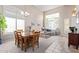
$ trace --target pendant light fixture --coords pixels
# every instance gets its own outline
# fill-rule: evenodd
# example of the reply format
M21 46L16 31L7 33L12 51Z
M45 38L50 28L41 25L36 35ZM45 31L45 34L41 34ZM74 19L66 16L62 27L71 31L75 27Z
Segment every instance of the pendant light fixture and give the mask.
M26 12L22 11L21 10L21 15L27 16L30 15L29 13L25 11Z

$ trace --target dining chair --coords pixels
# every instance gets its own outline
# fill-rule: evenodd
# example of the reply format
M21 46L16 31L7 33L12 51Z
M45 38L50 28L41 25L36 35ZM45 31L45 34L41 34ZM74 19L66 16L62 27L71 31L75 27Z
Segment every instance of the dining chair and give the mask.
M15 31L22 32L24 31L22 29L18 29Z
M39 41L40 31L38 32L36 32L36 42L38 46L39 49Z
M15 45L19 46L19 41L17 35L17 31L14 31L15 41Z
M24 47L24 51L26 51L27 45L27 36L22 36L22 33L21 32L17 32L18 42L20 48L21 46L21 50L23 50Z
M35 30L32 30L32 34L36 33L35 32Z
M29 36L29 43L30 41L29 45L30 43L33 49L34 52L34 49L37 45L39 48L39 33L37 33L33 32L33 35Z
M14 30L15 40L15 46L17 43L17 47L19 45L19 41L17 36L17 32L21 32L22 33L24 31L20 30L16 30L15 32Z
M36 47L37 40L37 37L34 33L31 40L31 45L33 49L34 52L34 48Z

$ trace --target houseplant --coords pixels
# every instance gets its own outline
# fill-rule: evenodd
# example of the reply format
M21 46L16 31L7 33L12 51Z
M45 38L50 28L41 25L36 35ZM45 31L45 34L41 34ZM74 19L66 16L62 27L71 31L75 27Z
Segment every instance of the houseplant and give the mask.
M4 31L5 30L7 26L5 17L2 15L0 15L0 45L2 42L2 38L1 37L2 31Z

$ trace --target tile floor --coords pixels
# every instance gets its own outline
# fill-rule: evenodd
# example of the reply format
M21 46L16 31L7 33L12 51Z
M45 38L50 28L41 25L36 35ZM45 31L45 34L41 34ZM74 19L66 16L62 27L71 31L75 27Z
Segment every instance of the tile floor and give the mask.
M79 52L79 48L77 51L74 46L72 46L68 47L68 41L67 37L55 36L50 36L52 37L45 39L47 38L40 38L40 43L38 44L40 44L39 48L36 47L34 52L32 50L32 48L27 49L27 52L21 51L21 49L17 47L14 43L14 40L8 41L4 43L1 45L0 46L0 53L74 53L78 53Z
M79 48L77 51L76 47L71 45L72 46L68 47L68 41L67 37L63 37L59 36L60 37L52 37L54 38L54 42L49 46L45 52L50 53L79 53Z

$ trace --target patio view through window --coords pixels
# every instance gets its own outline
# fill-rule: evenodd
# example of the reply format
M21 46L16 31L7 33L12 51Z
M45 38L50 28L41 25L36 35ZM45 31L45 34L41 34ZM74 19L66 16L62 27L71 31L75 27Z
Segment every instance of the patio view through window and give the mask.
M47 28L54 30L58 28L59 26L59 13L55 13L55 14L46 15L47 24Z
M21 29L24 30L25 29L24 26L25 24L23 19L17 19L17 20L16 22L16 18L6 17L7 26L6 31L7 32L13 32L17 29Z

